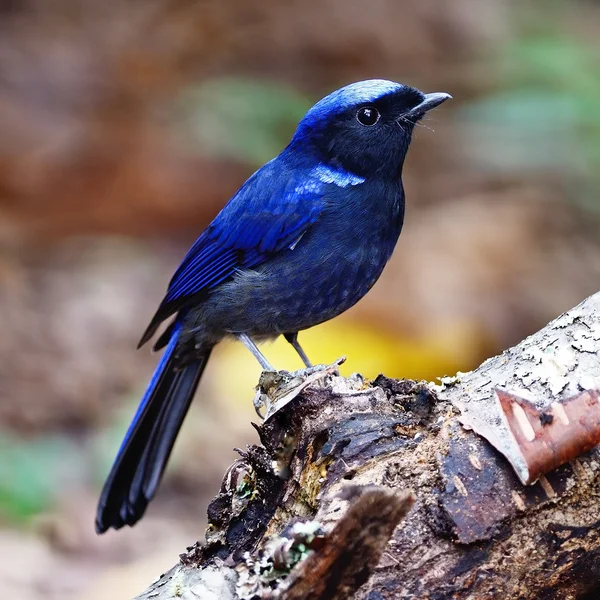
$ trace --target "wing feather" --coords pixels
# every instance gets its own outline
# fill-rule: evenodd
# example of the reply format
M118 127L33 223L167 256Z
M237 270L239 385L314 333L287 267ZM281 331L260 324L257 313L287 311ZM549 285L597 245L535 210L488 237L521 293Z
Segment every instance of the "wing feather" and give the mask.
M190 249L171 280L165 297L140 342L140 347L152 336L161 322L197 299L215 286L233 276L237 269L255 267L266 261L277 252L294 247L304 233L318 218L324 206L323 191L331 183L323 180L315 170L297 169L288 169L284 160L276 159L263 167L250 178L223 209Z

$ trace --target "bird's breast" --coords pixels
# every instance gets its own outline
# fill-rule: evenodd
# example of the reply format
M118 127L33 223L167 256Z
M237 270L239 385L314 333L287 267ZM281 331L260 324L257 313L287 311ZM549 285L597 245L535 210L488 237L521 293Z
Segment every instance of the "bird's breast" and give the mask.
M259 337L302 330L333 318L356 304L370 289L378 279L392 253L402 226L403 198L382 194L378 197L373 194L366 196L347 195L345 203L331 203L314 225L310 227L293 247L279 253L267 262L253 269L238 272L231 281L216 288L199 313L206 329L214 329L216 338L221 331L246 333Z

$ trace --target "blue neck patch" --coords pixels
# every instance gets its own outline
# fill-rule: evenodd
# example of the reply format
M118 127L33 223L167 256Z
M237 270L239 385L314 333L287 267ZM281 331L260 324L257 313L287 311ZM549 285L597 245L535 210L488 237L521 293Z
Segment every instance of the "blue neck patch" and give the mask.
M339 187L344 188L364 183L365 179L350 172L344 170L332 168L323 164L319 164L311 171L311 175L323 183L328 183L337 185Z

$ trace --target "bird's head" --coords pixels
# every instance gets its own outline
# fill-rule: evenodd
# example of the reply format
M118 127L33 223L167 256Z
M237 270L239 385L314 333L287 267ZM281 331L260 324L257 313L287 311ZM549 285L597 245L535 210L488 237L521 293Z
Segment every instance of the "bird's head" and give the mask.
M333 167L342 168L361 177L366 177L375 175L397 177L400 173L415 125L427 112L451 97L448 93L425 94L415 88L390 81L374 79L353 83L331 93L312 107L300 122L290 146L299 150L304 149L316 154L318 159Z

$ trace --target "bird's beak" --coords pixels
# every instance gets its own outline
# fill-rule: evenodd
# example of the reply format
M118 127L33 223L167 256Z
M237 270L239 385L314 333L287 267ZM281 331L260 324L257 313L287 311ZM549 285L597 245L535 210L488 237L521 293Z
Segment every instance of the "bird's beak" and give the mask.
M403 115L404 117L417 116L421 116L430 110L438 106L447 100L453 98L449 93L440 92L434 93L426 94L422 102Z

